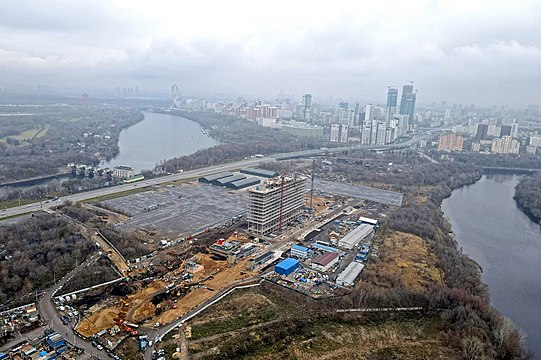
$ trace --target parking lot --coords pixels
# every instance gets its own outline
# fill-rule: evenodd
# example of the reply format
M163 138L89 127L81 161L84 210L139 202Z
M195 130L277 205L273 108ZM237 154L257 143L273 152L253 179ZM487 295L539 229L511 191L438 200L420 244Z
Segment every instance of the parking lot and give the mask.
M222 223L246 211L247 203L247 192L227 189L215 186L197 183L190 183L185 185L168 187L106 201L104 203L132 216L132 217L119 226L125 229L136 229L140 228L150 231L161 231L170 235L182 237L199 232L216 224Z
M401 206L403 194L401 193L370 187L323 180L316 178L314 182L314 188L325 193L335 194L367 200L394 206Z

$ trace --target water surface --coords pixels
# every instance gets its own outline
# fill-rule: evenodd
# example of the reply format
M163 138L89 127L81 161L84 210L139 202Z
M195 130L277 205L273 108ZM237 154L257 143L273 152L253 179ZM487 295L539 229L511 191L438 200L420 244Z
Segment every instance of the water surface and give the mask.
M541 358L541 228L518 209L514 200L514 189L521 177L516 175L489 175L472 185L453 191L452 196L443 202L442 209L450 222L456 238L463 250L467 254L483 268L483 281L488 285L492 304L502 313L513 320L518 327L527 333L526 346L536 352L536 358Z
M144 120L121 131L119 135L119 154L109 162L105 162L100 165L110 167L121 165L133 167L136 173L142 170L151 170L162 161L176 157L192 154L200 149L211 147L218 144L218 142L202 132L199 124L185 118L171 115L145 112Z

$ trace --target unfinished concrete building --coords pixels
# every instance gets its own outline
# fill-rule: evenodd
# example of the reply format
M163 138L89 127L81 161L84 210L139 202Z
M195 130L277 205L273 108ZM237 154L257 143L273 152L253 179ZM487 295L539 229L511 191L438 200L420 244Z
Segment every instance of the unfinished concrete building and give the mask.
M306 181L306 177L297 175L295 176L286 176L273 178L268 180L261 185L249 190L249 198L247 218L248 226L248 230L255 234L266 235L273 233L279 233L285 225L291 221L301 212L305 202Z

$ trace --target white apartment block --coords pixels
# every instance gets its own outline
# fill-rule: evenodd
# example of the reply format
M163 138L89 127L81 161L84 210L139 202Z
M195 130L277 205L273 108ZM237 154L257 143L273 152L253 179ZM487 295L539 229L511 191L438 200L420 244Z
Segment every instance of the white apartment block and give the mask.
M280 230L280 225L284 226L295 218L302 210L305 204L306 176L284 176L267 180L265 183L249 190L248 209L247 215L248 229L252 233L260 235L267 235Z

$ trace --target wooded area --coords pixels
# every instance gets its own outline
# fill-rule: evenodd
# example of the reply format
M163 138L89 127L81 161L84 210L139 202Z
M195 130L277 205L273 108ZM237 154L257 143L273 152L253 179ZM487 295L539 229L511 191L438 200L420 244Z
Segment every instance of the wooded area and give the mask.
M199 150L194 154L172 159L165 162L166 171L175 172L180 169L187 170L238 160L257 154L267 154L320 148L324 142L315 139L298 136L282 130L261 126L243 119L212 113L201 112L195 113L179 112L178 115L199 123L203 127L210 130L210 134L215 138L220 140L222 144L210 148Z
M0 259L0 305L8 305L32 295L37 290L43 290L51 286L55 277L59 279L75 267L77 263L83 262L88 253L92 250L93 244L75 231L68 222L58 217L47 215L40 215L0 228L0 251L2 255ZM31 296L25 301L32 300Z
M54 105L32 106L28 105L15 108L13 116L3 116L0 125L0 180L22 179L58 173L60 168L65 167L68 163L85 164L95 164L104 159L110 159L118 154L118 136L122 129L143 120L143 115L139 110L113 106L100 106L85 108L79 106L61 105ZM22 134L34 132L39 135L27 137ZM16 113L27 113L32 115L21 116Z
M541 173L536 174L538 175L522 178L515 189L515 194L514 198L522 211L523 211L531 218L537 222L541 222Z
M487 287L482 283L479 265L462 253L450 232L451 228L441 212L441 201L455 189L478 180L481 176L481 170L472 164L449 162L431 163L407 151L392 154L372 155L360 152L349 154L347 161L335 161L328 171L337 176L345 177L349 181L369 183L404 192L403 206L392 211L383 221L379 237L390 231L400 231L420 236L436 256L438 265L443 272L445 285L432 284L428 289L418 290L407 288L398 283L391 287L378 287L371 279L369 270L364 274L362 283L340 306L363 307L421 306L439 313L446 345L461 351L466 359L516 359L529 357L521 348L521 338L516 328L496 310L491 307ZM322 166L318 171L326 173Z

